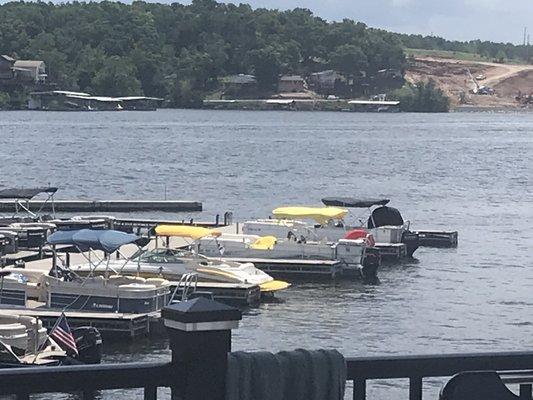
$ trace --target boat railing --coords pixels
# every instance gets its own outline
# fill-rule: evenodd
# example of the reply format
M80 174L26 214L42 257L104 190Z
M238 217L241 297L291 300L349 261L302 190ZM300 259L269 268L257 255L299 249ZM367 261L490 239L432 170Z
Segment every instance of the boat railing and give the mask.
M168 334L171 356L169 362L47 367L35 367L0 369L0 397L15 394L17 399L29 399L32 393L79 393L83 399L95 398L97 391L141 388L145 400L154 400L158 398L167 398L189 400L225 400L226 387L227 355L231 348L231 330L237 327L241 315L239 311L204 298L197 298L173 304L163 310L163 322ZM531 390L533 362L533 352L502 352L498 353L484 353L359 357L347 358L347 380L353 383L353 393L346 393L355 400L366 400L367 384L375 380L390 380L407 379L409 383L408 400L419 400L423 398L424 378L449 377L464 371L498 371L503 383L520 385L520 399L531 400ZM162 393L157 388L170 388L170 397L167 392ZM522 375L516 371L526 371Z
M171 304L175 301L177 301L177 297L181 290L181 301L186 301L191 295L197 291L198 275L194 273L190 273L182 275L180 279L176 285L168 303Z

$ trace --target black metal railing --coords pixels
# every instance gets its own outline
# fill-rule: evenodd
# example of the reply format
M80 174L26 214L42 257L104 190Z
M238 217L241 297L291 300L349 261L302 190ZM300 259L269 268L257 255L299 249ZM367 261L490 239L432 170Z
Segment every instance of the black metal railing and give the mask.
M144 388L144 400L156 400L158 387L171 387L178 389L182 383L176 369L171 363L126 363L124 364L63 366L57 367L36 367L0 369L0 399L4 395L15 395L18 400L28 399L30 394L41 393L78 393L82 399L92 399L96 390L104 390Z
M368 380L385 379L398 379L405 378L409 379L409 400L421 400L423 392L423 379L434 377L448 377L463 371L479 371L483 370L510 371L529 370L533 368L533 352L504 352L500 353L482 353L460 354L369 357L347 358L348 369L347 374L349 380L353 381L353 400L366 400L366 385ZM531 400L531 387L529 379L525 377L521 379L517 377L513 383L520 384L521 398Z

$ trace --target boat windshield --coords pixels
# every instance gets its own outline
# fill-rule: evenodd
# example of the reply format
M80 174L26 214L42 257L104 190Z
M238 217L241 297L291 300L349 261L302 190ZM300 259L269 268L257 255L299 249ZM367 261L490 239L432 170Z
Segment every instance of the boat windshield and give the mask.
M135 253L131 258L132 260L136 260L140 257L140 262L147 263L183 263L183 258L188 257L194 256L202 258L206 258L203 256L191 253L191 252L179 249L158 248L151 250L140 250Z

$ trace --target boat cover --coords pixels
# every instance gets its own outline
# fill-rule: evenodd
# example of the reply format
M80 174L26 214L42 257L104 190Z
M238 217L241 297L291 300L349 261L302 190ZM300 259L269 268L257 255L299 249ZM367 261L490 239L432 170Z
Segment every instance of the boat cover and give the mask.
M384 226L401 226L405 223L398 209L391 207L383 206L375 209L372 213L367 222L367 227L370 229L379 227Z
M142 239L136 235L114 230L103 230L81 229L82 230L60 231L56 231L48 237L48 243L53 245L62 244L75 245L84 250L90 249L97 250L102 250L106 252L111 253L115 251L125 244L135 243Z
M41 193L45 193L52 194L56 193L58 189L57 187L38 187L34 188L12 188L0 189L0 199L30 199L37 195Z
M389 203L391 201L388 199L360 199L348 197L328 197L321 200L327 206L345 207L354 208L367 208L371 207L375 205L379 205L383 206Z
M342 219L349 211L345 209L336 207L280 207L273 210L272 212L275 218L286 219L313 219L320 224L324 224L331 219Z
M182 225L158 225L155 229L155 231L158 236L185 237L197 240L207 236L212 236L217 237L223 234L219 231L202 227Z

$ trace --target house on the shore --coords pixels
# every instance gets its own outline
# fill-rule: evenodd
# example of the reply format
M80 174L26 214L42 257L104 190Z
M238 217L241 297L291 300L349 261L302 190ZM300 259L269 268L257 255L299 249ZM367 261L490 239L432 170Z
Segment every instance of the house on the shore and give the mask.
M255 75L243 74L239 74L222 78L223 90L223 95L227 97L246 97L255 94L257 90L257 81Z
M278 92L284 93L293 92L303 92L307 89L305 79L299 75L284 75L279 78L278 85Z
M15 60L12 58L6 55L0 55L0 80L10 80L14 78L14 66Z
M392 80L398 80L403 78L402 72L398 69L388 68L390 69L382 69L378 71L377 72L377 78L383 80L387 79Z
M312 73L309 77L308 82L310 89L311 89L318 93L325 94L334 94L337 85L344 80L343 76L337 72L332 70L319 71L321 72Z
M47 77L46 72L46 66L44 61L38 60L17 60L14 62L13 69L15 74L15 78L20 81L32 82L37 83L44 83Z

